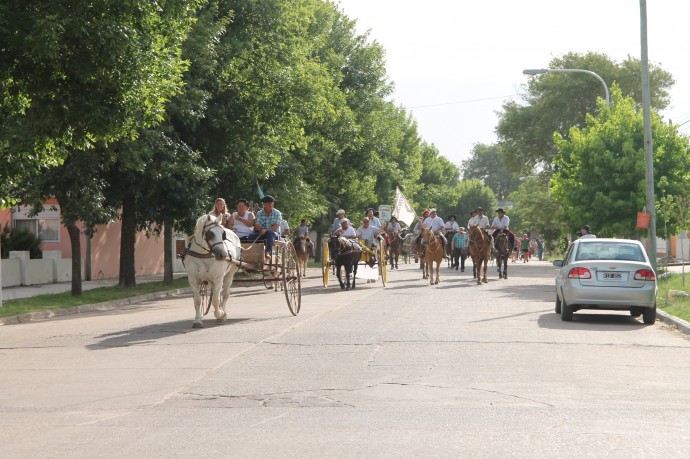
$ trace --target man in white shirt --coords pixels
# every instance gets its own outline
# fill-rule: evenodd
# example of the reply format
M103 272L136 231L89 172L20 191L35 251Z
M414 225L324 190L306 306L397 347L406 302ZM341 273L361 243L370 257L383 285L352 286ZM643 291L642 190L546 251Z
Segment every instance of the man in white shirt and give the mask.
M354 228L350 225L350 221L346 218L340 219L340 228L333 232L336 236L344 237L350 239L356 238L356 233Z
M437 211L434 207L429 210L429 216L422 223L425 228L430 229L435 235L439 236L445 246L447 242L443 234L445 228L445 224L442 218L437 215Z
M456 220L456 216L455 215L452 215L448 216L448 221L446 221L445 225L445 229L446 233L451 232L456 232L459 230L459 226Z
M379 228L372 226L370 221L368 217L364 217L362 221L362 226L359 227L356 232L358 238L364 240L366 247L372 247L377 236L379 232Z
M495 230L496 234L503 233L505 232L508 236L511 251L514 246L515 241L514 240L515 235L509 228L510 223L510 219L505 213L503 207L496 210L497 214L492 223L491 228Z
M493 251L493 239L491 235L486 231L489 227L489 221L488 217L484 214L484 210L481 206L476 208L477 215L471 218L468 224L470 228L474 227L478 227L483 230L485 234L491 242L492 248Z

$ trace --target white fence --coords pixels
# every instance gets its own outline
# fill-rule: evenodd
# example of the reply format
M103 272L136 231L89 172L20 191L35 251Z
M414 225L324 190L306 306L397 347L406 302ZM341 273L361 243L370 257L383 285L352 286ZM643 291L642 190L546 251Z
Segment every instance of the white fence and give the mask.
M61 251L43 251L43 259L30 259L29 251L11 251L9 255L9 259L3 259L1 268L2 278L2 287L9 287L21 285L32 285L62 282L71 282L71 259L61 259Z

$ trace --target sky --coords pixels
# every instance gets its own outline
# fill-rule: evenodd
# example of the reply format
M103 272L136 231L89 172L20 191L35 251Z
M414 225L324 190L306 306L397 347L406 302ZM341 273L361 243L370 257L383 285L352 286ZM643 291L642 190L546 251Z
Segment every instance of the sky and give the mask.
M640 2L632 0L491 0L475 1L453 0L334 0L348 17L357 20L357 29L361 34L369 31L370 39L379 42L385 50L387 72L395 87L392 99L416 118L420 137L437 147L441 154L457 165L469 158L475 143L491 144L496 142L495 128L503 103L509 100L519 101L529 78L521 73L524 68L546 68L551 60L569 52L585 53L590 51L605 54L618 63L630 56L639 59L641 55L640 20ZM657 64L672 74L676 82L671 91L671 107L660 114L680 126L681 133L690 134L690 67L688 25L690 17L690 0L651 0L647 2L648 55L650 64ZM589 76L572 74L580 79Z

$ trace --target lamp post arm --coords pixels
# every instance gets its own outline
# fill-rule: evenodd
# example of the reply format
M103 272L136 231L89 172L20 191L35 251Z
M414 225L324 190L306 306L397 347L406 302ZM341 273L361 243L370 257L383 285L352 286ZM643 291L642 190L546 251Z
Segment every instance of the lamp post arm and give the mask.
M598 79L601 83L604 89L605 93L605 99L607 106L610 105L610 98L609 91L607 85L602 77L594 72L588 70L582 69L544 69L549 73L584 73L592 76Z

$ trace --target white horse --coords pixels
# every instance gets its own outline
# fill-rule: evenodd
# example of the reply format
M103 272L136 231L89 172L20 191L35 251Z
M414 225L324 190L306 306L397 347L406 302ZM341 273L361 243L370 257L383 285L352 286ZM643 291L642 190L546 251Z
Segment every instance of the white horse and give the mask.
M202 315L202 300L200 292L203 282L207 282L210 287L211 302L217 322L221 323L225 321L227 316L225 308L234 276L238 269L238 265L228 260L240 260L241 246L239 238L234 232L223 227L218 219L211 215L203 215L197 221L194 235L191 240L185 253L183 260L193 294L196 314L192 328L203 328Z

